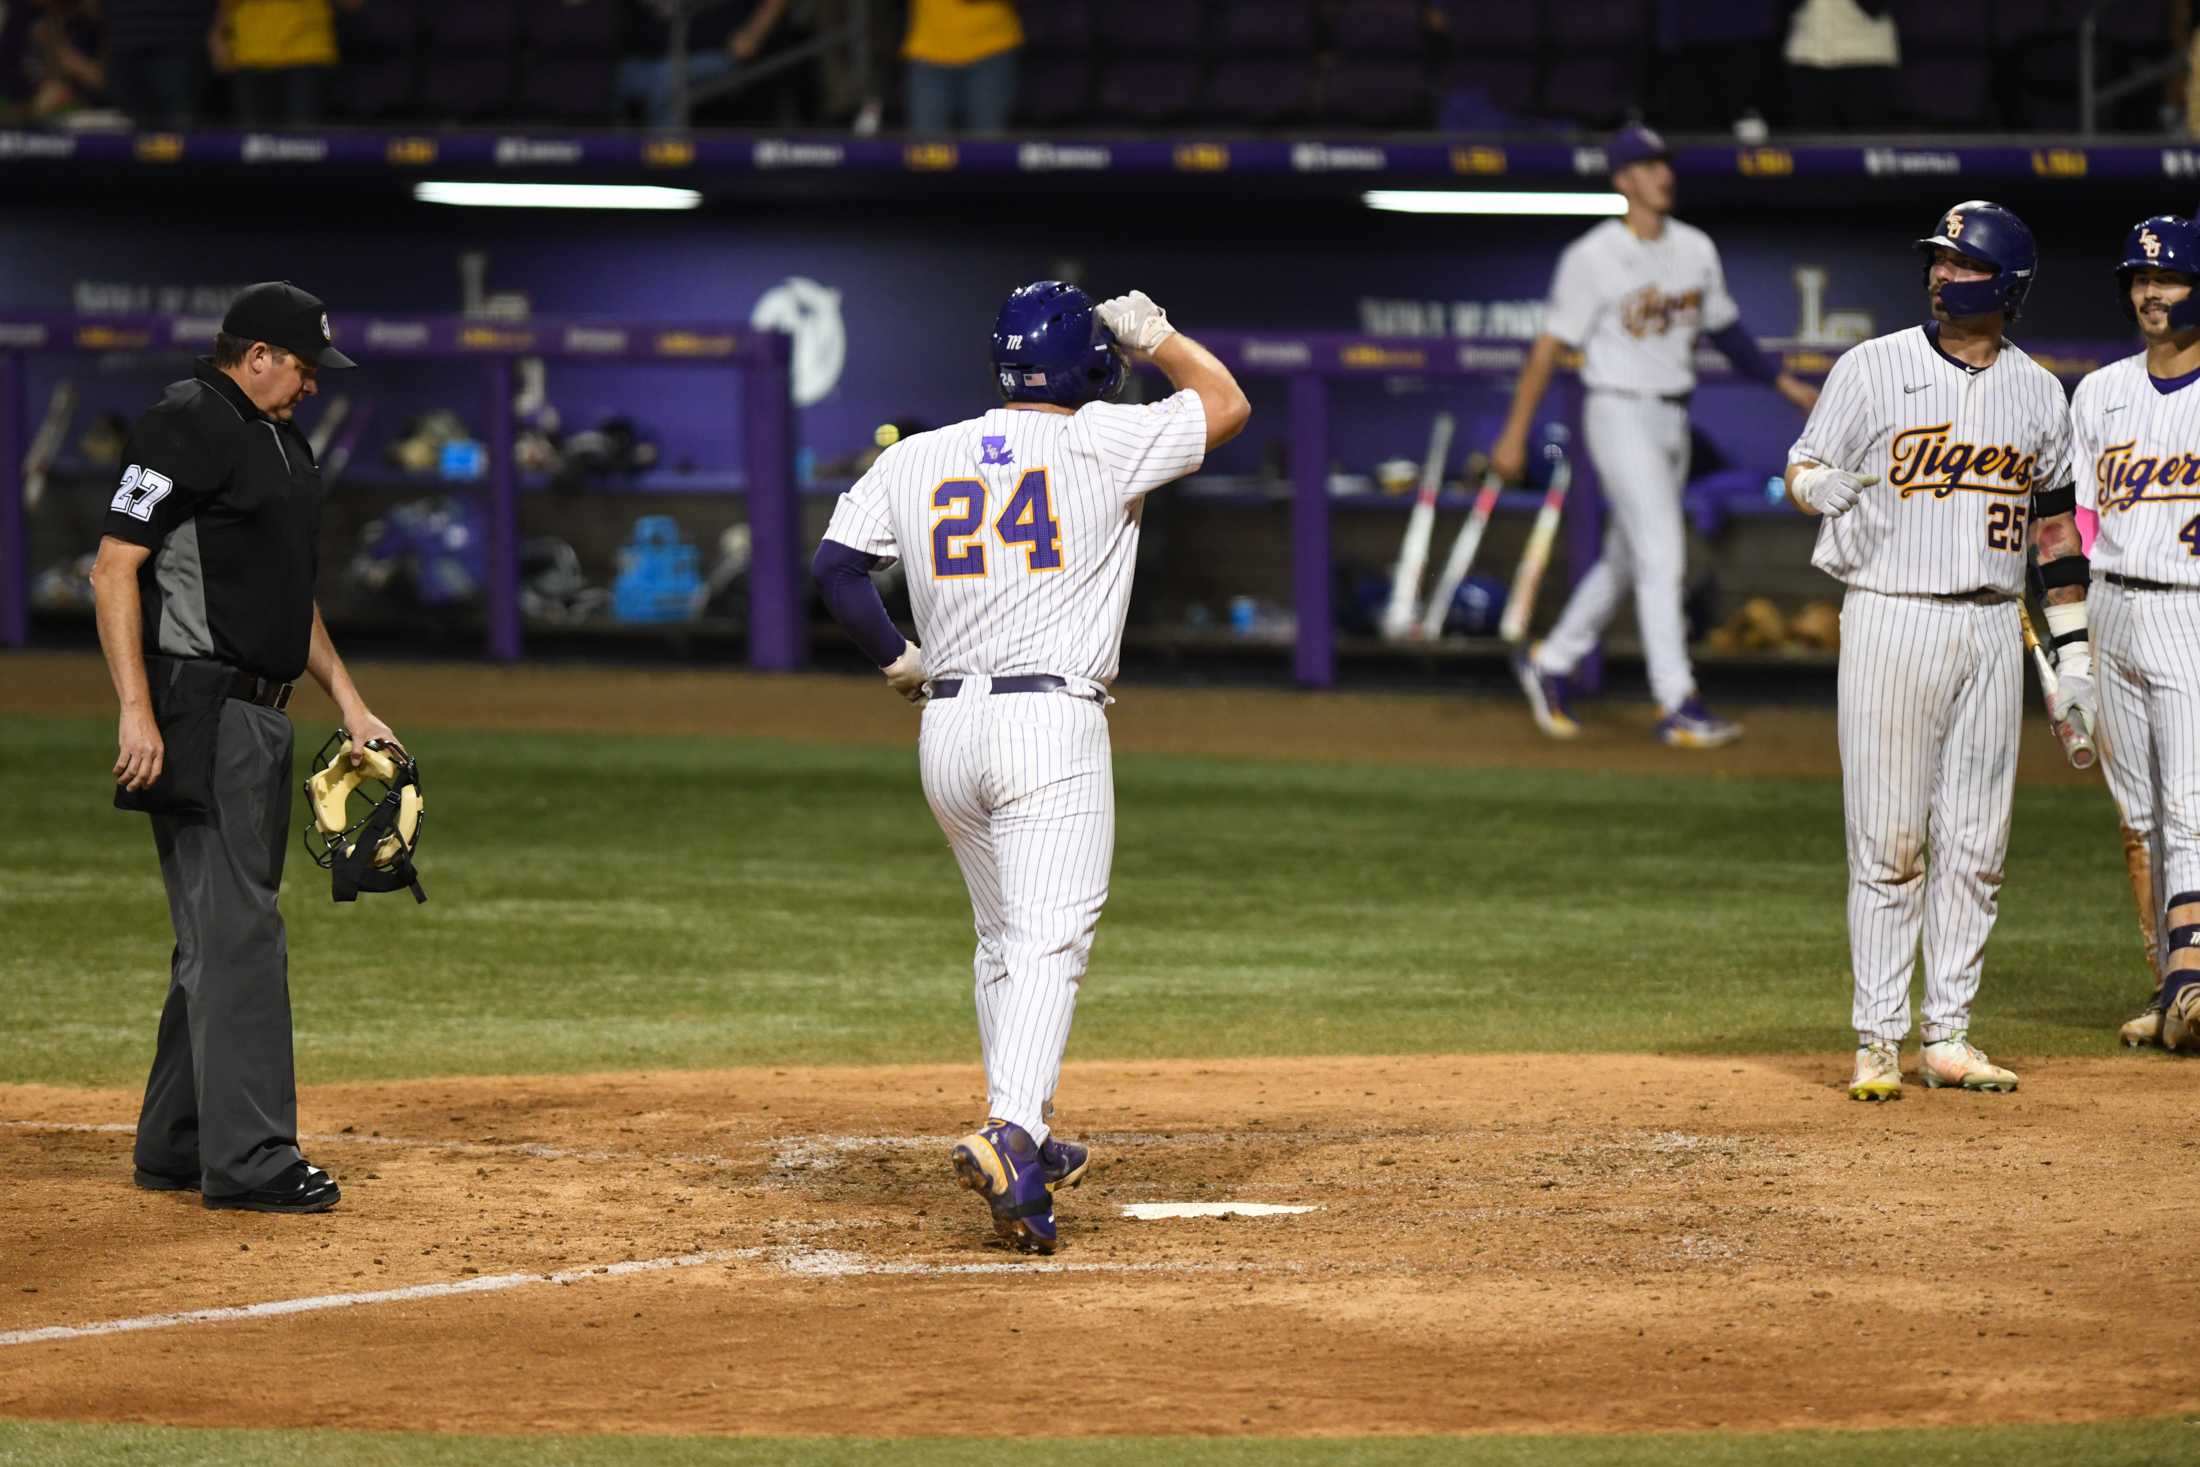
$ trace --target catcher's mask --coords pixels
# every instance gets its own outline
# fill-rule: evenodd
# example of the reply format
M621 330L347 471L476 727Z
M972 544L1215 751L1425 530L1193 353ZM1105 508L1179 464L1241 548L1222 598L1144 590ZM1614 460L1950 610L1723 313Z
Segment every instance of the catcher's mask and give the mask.
M409 888L418 903L426 900L413 864L425 808L417 763L399 746L379 739L369 740L360 751L363 760L355 767L349 759L354 750L348 731L339 728L313 758L314 772L303 785L313 818L303 833L307 850L316 864L331 871L335 902L353 902L359 892L386 892ZM383 791L378 798L360 787L364 784L379 784Z

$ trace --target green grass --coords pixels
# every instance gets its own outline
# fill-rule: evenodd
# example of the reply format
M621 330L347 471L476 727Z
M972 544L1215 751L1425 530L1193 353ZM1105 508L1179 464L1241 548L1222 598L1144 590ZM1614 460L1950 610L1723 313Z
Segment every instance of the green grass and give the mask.
M2200 1453L2200 1421L2168 1419L2107 1424L1884 1432L1347 1438L1050 1438L1043 1459L1062 1467L1452 1467L1883 1467L1891 1463L1930 1462L1935 1467L2047 1467L2051 1464L2123 1467L2192 1462ZM871 1467L994 1467L1004 1459L1001 1442L978 1439L599 1437L472 1437L383 1433L192 1431L142 1427L0 1422L0 1463L39 1467L121 1464L167 1467L290 1467L305 1461L317 1467Z
M1849 1044L1841 800L1834 780L1632 777L1127 756L1118 760L1119 836L1114 888L1078 1017L1071 1058L1513 1050L1836 1051ZM324 875L294 853L285 888L301 1076L307 1080L797 1062L937 1061L973 1057L967 900L918 788L914 752L738 739L443 733L422 741L431 813L422 858L429 905L396 894L335 907ZM128 1085L141 1077L163 992L170 934L147 822L106 808L112 721L21 717L0 726L0 1073L17 1080ZM2016 1056L2104 1052L2143 981L2109 801L2098 789L2021 790L2015 841L1978 1014L1981 1042Z

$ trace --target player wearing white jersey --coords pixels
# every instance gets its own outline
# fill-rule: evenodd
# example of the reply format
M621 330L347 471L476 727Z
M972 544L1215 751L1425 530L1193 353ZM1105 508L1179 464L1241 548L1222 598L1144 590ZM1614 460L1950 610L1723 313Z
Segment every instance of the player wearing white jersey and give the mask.
M1714 244L1702 231L1671 217L1676 184L1664 142L1640 126L1624 129L1606 148L1613 186L1627 200L1626 218L1601 223L1565 249L1555 273L1542 334L1531 350L1490 462L1500 477L1520 479L1533 417L1563 349L1583 350L1585 440L1611 515L1598 562L1579 583L1549 637L1514 658L1514 669L1539 727L1550 737L1573 738L1580 729L1567 707L1568 678L1594 648L1631 586L1652 691L1663 713L1657 737L1675 747L1713 748L1738 738L1741 728L1706 711L1699 697L1687 649L1682 603L1686 544L1681 499L1691 459L1687 404L1696 384L1694 354L1699 333L1710 337L1740 374L1771 385L1807 413L1817 391L1766 358L1740 320Z
M2123 1026L2125 1042L2200 1050L2200 390L2200 299L2192 295L2200 267L2200 225L2179 216L2154 216L2131 229L2117 273L2124 315L2138 324L2145 351L2102 367L2081 380L2072 403L2073 449L2080 468L2079 503L2099 516L2094 544L2091 643L2100 682L2101 747L2129 842L2145 849L2157 988L2143 1012Z
M1849 870L1848 914L1858 1046L1849 1093L1859 1100L1895 1099L1900 1093L1900 1047L1911 1027L1910 986L1922 936L1925 977L1922 1074L1927 1086L2010 1091L2018 1081L1966 1038L1997 903L2010 825L2022 684L2020 609L2028 546L2038 546L2053 616L2084 597L2085 567L2074 518L2068 413L2059 381L2002 335L2022 304L2038 266L2032 235L2012 212L1974 200L1950 209L1922 241L1932 322L1862 343L1839 358L1789 459L1789 495L1804 512L1824 517L1812 563L1848 585L1842 617L1837 709ZM2080 648L2062 648L2059 717L2092 703L2091 686Z
M1230 372L1140 291L1096 305L1076 287L1042 280L1012 293L996 321L992 356L1004 406L950 427L901 439L839 501L813 566L833 612L904 697L924 704L919 758L926 797L963 873L974 911L976 1003L990 1118L950 1152L958 1179L987 1200L997 1234L1025 1251L1051 1252L1057 1239L1052 1194L1083 1176L1087 1149L1052 1137L1048 1123L1081 979L1108 889L1114 839L1114 793L1105 707L1117 669L1146 493L1199 469L1206 453L1240 433L1251 409ZM889 621L868 571L904 557L919 642L907 642ZM1127 374L1127 357L1156 365L1178 391L1144 407L1108 402Z

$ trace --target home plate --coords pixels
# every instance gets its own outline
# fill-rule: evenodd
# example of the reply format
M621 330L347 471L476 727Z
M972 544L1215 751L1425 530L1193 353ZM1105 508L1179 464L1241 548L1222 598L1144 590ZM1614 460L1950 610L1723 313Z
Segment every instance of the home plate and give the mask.
M1123 1205L1123 1216L1141 1220L1160 1220L1235 1215L1249 1217L1308 1213L1319 1209L1313 1206L1226 1202L1197 1202L1138 1203Z

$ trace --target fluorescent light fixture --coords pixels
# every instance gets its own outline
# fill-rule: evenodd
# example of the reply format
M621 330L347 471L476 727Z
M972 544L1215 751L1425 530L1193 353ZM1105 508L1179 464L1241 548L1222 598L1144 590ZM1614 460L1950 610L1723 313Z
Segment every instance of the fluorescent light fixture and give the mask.
M579 184L565 183L424 181L415 185L414 199L426 203L478 207L646 210L690 210L699 206L703 196L695 190L651 185Z
M1614 217L1626 214L1626 199L1613 192L1467 191L1382 189L1364 192L1362 201L1371 209L1418 214Z

